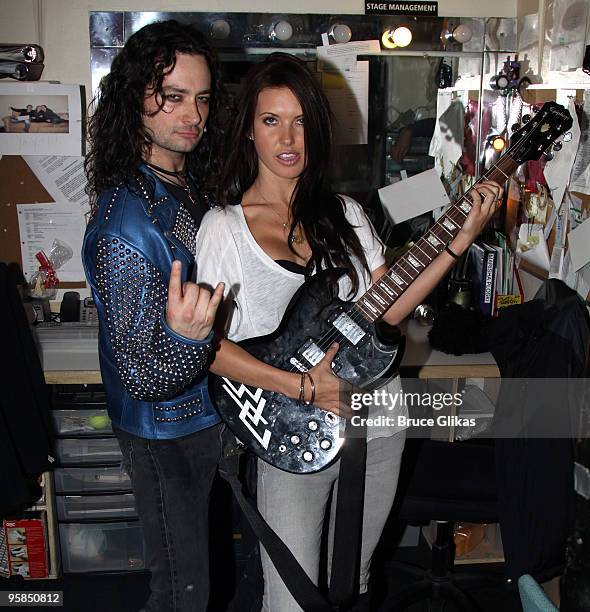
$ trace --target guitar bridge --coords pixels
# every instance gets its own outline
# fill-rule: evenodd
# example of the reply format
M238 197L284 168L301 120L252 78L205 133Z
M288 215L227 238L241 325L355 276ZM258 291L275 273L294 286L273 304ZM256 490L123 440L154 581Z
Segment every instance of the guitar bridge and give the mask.
M291 357L290 360L291 365L292 365L300 372L306 372L308 368L303 365L300 360L299 360L295 357Z
M301 351L301 355L312 367L318 364L325 355L324 351L313 341L309 340L310 341L306 342Z
M300 372L306 372L320 361L325 354L315 343L311 342L311 346L305 345L304 346L300 354L309 362L309 367L304 365L300 360L295 357L291 357L289 361L291 365L295 367ZM341 364L336 360L331 363L331 367L336 375L341 368ZM311 361L315 361L315 364Z

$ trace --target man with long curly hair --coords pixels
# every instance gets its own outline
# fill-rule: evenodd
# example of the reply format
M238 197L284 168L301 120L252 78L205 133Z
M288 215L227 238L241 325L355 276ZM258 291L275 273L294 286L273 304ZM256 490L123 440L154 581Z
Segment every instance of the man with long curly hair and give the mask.
M208 500L221 451L219 418L207 393L207 366L211 351L212 323L224 289L220 284L212 294L190 281L194 261L196 232L207 208L207 188L215 182L215 144L221 131L218 119L220 92L217 60L203 36L192 27L171 21L150 24L135 33L112 63L111 72L102 79L89 126L91 150L85 162L93 215L87 229L83 249L84 265L100 317L99 354L109 414L123 454L124 466L130 475L144 536L147 567L151 570L151 594L145 606L146 612L205 611L208 599Z

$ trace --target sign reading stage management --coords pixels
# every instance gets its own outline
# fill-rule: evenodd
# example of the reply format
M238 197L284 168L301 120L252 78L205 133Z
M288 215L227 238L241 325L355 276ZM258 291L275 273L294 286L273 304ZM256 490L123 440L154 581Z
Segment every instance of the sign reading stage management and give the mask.
M365 2L365 15L413 15L438 16L438 2L401 0L396 2Z

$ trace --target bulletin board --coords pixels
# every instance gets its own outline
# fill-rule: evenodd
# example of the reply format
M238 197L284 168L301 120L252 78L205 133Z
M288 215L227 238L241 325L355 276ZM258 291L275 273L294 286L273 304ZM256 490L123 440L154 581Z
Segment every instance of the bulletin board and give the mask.
M25 161L21 156L1 156L0 161L0 260L7 263L15 263L22 269L21 247L17 211L17 204L49 203L54 201ZM78 282L63 282L59 284L59 288L66 289L85 288L86 284L83 278Z

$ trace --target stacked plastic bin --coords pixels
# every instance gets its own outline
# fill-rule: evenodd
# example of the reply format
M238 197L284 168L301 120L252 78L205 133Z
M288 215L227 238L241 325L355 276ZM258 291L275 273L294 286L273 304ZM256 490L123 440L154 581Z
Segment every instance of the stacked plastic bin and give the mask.
M53 389L53 419L57 437L55 450L60 465L55 471L56 503L63 569L64 573L135 570L144 568L144 548L140 525L138 521L129 477L121 468L121 453L107 414L104 393L100 385L56 385Z

